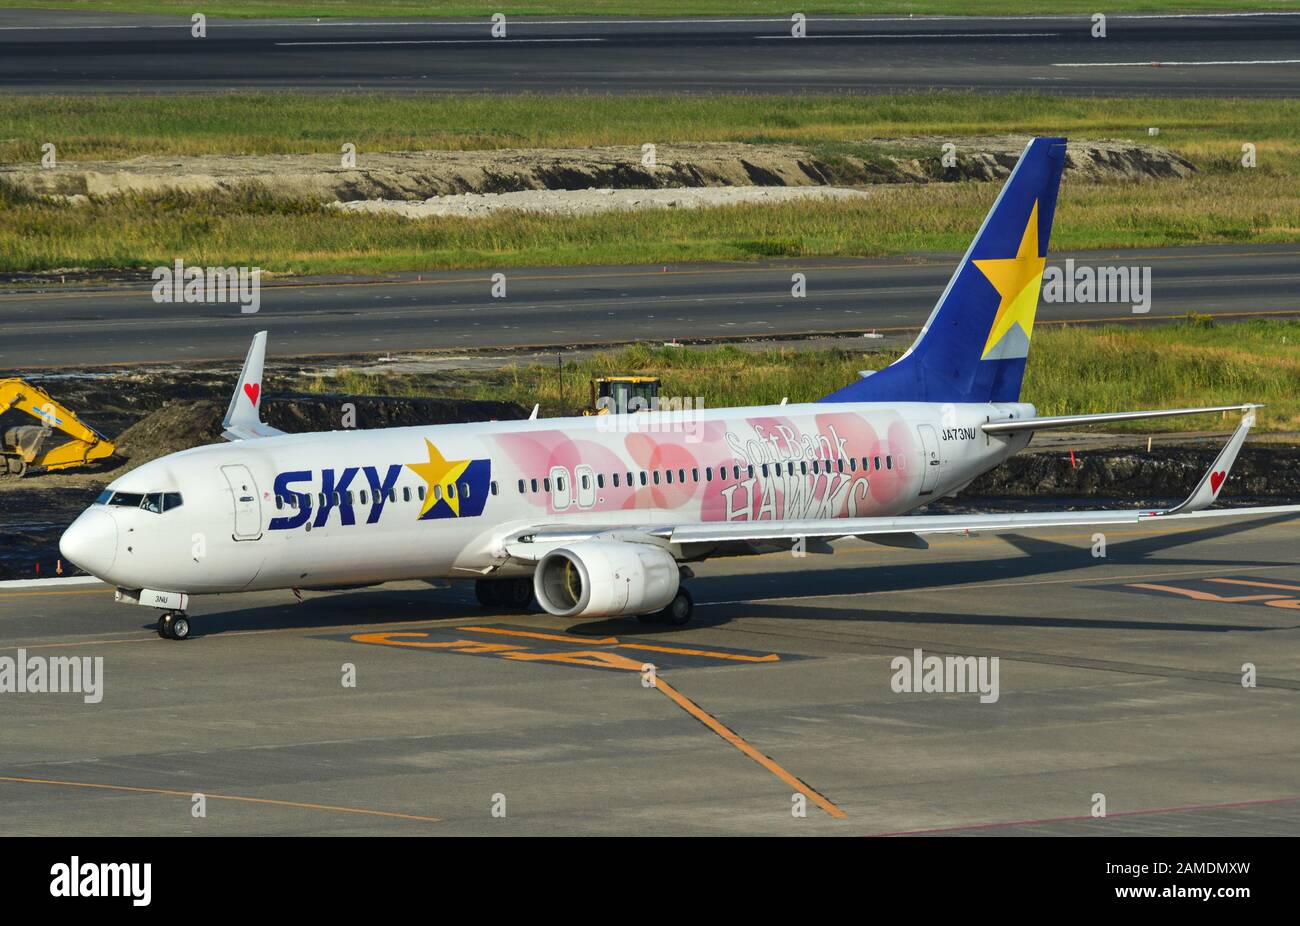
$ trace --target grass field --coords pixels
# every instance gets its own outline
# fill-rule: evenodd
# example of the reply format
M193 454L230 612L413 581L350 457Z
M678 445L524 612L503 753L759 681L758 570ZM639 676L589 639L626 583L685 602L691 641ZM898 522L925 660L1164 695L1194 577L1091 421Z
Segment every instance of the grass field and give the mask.
M1262 169L1300 175L1300 99L1078 98L1033 94L984 94L927 92L889 95L613 95L551 94L422 96L358 94L293 94L0 96L0 162L39 162L43 142L54 142L63 161L178 155L318 153L336 155L344 141L354 143L359 151L587 146L701 141L784 142L812 146L902 136L950 137L1009 133L1145 139L1148 126L1160 127L1159 142L1210 170L1232 170L1246 141L1256 144Z
M386 16L419 17L486 17L496 12L524 16L589 14L594 15L662 15L685 16L728 15L777 15L787 19L794 7L782 0L506 0L442 0L317 0L313 3L284 0L219 0L202 4L202 11L211 17ZM907 14L988 14L1091 13L1097 11L1093 0L1057 0L1048 8L1036 0L814 0L796 5L804 13ZM192 0L0 0L0 8L9 7L176 14L187 18L196 9ZM1296 9L1293 0L1127 0L1124 12L1255 10Z
M1035 330L1022 396L1045 415L1259 402L1269 406L1258 413L1260 430L1300 430L1300 320L1261 320L1221 326L1194 320L1158 326L1040 327ZM754 351L726 345L712 348L655 348L637 346L564 363L563 386L556 364L511 365L492 372L458 374L450 384L445 374L426 376L367 375L347 370L333 377L305 377L293 388L356 395L450 395L466 398L514 400L527 408L539 401L545 416L578 414L588 398L587 383L590 377L615 373L640 373L661 375L664 396L703 397L706 407L812 401L854 380L861 369L880 369L897 357L899 351L801 350L795 347ZM1123 429L1139 433L1223 427L1218 415L1205 418L1159 419L1127 425Z
M0 99L0 160L35 161L42 140L54 140L64 161L142 155L336 151L342 138L368 149L570 146L667 141L789 141L832 154L862 138L1003 133L1063 133L1091 137L1141 137L1148 125L1161 126L1160 141L1198 164L1202 173L1191 180L1109 184L1065 184L1052 243L1057 249L1300 240L1300 101L1092 99L935 93L898 96L721 97L426 97L232 95L188 97L68 97ZM745 207L568 218L510 214L484 219L410 219L370 215L341 215L313 206L258 197L146 196L73 208L0 192L0 271L151 267L182 257L192 263L260 266L272 273L378 272L407 269L864 255L964 248L997 192L996 185L970 183L883 188L871 202ZM1247 170L1238 164L1243 141L1257 145L1259 167Z

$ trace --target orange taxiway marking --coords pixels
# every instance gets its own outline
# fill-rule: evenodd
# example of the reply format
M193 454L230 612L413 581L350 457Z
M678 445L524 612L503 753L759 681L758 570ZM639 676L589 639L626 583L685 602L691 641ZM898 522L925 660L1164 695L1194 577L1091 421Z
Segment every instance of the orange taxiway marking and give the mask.
M846 818L845 812L828 799L766 755L760 752L743 738L697 704L667 683L662 677L655 675L655 687L724 740L797 791L805 795L831 816L838 819Z
M78 788L149 794L190 798L197 793L203 794L206 799L251 803L294 808L395 818L430 823L442 822L439 818L387 811L253 797L215 794L204 792L128 786L60 780L53 780L6 776L0 776L0 782L52 785Z

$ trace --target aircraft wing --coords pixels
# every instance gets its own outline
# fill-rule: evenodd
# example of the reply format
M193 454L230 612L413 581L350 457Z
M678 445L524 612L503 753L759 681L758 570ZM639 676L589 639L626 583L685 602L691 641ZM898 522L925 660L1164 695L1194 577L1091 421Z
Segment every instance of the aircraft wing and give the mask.
M522 559L537 559L557 543L575 542L595 536L618 539L686 545L746 542L763 544L826 541L852 536L889 546L926 547L925 534L980 532L987 533L1016 532L1039 528L1071 526L1103 526L1188 519L1300 514L1300 505L1209 509L1219 494L1255 417L1249 411L1190 495L1180 504L1168 509L1088 510L999 514L919 515L859 518L714 522L640 528L594 529L584 537L580 531L538 528L506 544L507 553Z
M262 397L262 380L267 332L262 330L254 336L223 422L222 438L233 441L275 436L285 433L262 422L260 418L260 401Z

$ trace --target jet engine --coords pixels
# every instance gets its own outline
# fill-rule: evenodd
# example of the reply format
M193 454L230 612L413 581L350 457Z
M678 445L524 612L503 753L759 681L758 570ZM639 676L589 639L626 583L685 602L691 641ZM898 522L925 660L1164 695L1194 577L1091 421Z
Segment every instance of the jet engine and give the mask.
M679 568L673 556L663 548L646 543L593 540L578 542L549 552L539 561L534 574L534 589L537 600L548 613L558 616L590 618L631 614L644 614L660 610L673 600L678 590L680 578Z

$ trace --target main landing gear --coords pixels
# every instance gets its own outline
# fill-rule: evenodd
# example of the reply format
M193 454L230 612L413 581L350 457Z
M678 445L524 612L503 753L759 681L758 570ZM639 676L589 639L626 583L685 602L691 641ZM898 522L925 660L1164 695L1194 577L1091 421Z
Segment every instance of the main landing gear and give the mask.
M480 579L475 581L475 592L478 602L485 607L501 607L511 610L523 611L528 608L533 598L533 581L529 576L510 579Z
M160 637L176 640L186 640L190 634L190 625L188 619L182 611L166 611L159 619L157 625L157 631Z
M680 586L675 596L664 608L659 611L648 614L637 615L637 619L643 623L666 624L672 626L682 626L688 623L693 615L693 598L687 589Z

